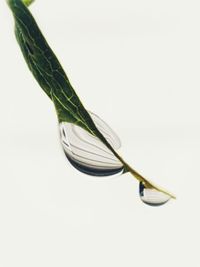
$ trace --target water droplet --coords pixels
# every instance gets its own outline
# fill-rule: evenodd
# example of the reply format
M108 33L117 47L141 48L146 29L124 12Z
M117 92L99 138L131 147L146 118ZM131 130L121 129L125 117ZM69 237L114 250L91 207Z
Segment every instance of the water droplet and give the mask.
M168 195L155 189L146 188L144 184L141 182L140 181L139 188L139 192L141 200L146 204L152 206L160 206L168 202L169 201L171 197Z
M123 172L123 165L115 156L99 139L80 127L70 123L63 122L59 124L60 130L61 143L64 150L65 154L69 161L75 168L84 173L95 176L106 176L118 174ZM90 112L90 114L98 129L104 136L114 149L118 149L121 145L119 138L109 126L95 114Z

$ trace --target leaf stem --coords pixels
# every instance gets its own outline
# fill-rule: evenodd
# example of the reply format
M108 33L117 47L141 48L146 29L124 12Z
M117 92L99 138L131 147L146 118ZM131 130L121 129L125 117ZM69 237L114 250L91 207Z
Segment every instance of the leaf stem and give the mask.
M176 197L172 194L165 190L155 185L150 181L148 180L135 170L127 163L124 161L122 157L117 154L119 153L115 153L115 155L122 163L127 171L129 171L138 181L143 183L144 184L146 188L152 189L152 188L161 192L168 195L169 196L174 199L176 199Z
M176 199L176 197L172 194L165 190L155 185L150 181L144 177L138 172L134 169L118 154L113 148L102 134L97 130L98 131L94 134L103 142L119 160L123 165L126 171L130 172L138 181L143 183L144 184L146 188L153 189L157 190L163 193L168 195L169 196L174 199Z

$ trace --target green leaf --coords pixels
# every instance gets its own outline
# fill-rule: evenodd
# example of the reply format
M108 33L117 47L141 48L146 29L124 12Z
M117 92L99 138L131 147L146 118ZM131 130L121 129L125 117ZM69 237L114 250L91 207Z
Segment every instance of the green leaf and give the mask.
M153 188L159 191L166 193L172 197L172 195L157 187L137 172L123 160L121 156L116 152L103 135L97 128L91 117L83 105L73 88L56 56L48 44L40 30L35 20L27 7L29 5L34 1L28 0L7 0L9 6L13 13L15 24L15 33L17 40L27 64L30 70L43 90L54 103L57 113L59 122L69 122L79 126L100 139L121 162L124 166L124 172L129 172L133 175L148 188Z

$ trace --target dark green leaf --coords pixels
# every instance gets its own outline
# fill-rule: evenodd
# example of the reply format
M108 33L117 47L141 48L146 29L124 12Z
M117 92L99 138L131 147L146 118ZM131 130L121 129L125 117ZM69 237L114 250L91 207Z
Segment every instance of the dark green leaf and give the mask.
M69 122L78 125L93 135L99 138L122 163L124 166L124 172L130 172L148 188L154 188L160 191L165 192L154 185L129 166L113 148L103 135L97 128L91 117L81 102L69 81L69 80L57 58L48 44L40 30L35 20L27 7L33 0L7 0L14 17L15 25L15 34L20 47L28 66L30 70L44 91L53 102L57 112L59 122Z

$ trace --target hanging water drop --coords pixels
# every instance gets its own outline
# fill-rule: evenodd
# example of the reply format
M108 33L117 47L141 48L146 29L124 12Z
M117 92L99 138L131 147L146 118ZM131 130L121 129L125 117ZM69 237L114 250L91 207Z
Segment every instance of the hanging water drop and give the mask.
M140 181L139 188L139 192L141 200L146 204L152 206L160 206L168 202L171 198L168 194L164 193L153 188L146 188L144 184L141 182Z
M71 123L63 122L59 124L60 131L61 143L66 156L71 164L77 169L82 172L90 175L97 176L108 176L122 173L124 168L123 165L115 156L99 139L80 127ZM118 137L108 125L96 115L90 112L90 114L96 126L100 132L104 135L107 140L113 147L113 148L118 149L121 145L120 141Z

